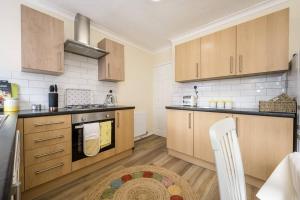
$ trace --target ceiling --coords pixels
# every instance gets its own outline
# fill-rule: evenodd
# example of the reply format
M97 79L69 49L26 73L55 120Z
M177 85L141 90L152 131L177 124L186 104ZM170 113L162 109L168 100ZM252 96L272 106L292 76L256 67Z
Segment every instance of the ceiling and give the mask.
M243 9L247 8L265 0L162 0L158 2L154 2L150 0L44 0L52 4L73 14L80 13L87 16L100 27L104 28L133 43L151 51L156 51L170 46L170 39L175 38L204 25L212 21L226 16Z

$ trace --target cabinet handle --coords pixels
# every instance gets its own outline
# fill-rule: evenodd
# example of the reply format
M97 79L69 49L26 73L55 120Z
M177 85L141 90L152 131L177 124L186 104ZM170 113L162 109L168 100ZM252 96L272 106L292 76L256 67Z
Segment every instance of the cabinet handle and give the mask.
M189 129L191 129L191 113L189 113L188 117Z
M34 126L37 127L41 126L52 125L62 124L65 122L63 121L59 121L61 122L56 122L42 123L35 123Z
M196 78L200 77L199 76L199 65L200 64L196 63Z
M58 55L58 65L60 70L61 68L61 60L62 56L60 55L63 53L59 52Z
M64 166L64 163L60 163L60 164L54 166L44 169L36 171L35 172L36 175L41 174L41 173L49 171L54 169L57 168Z
M243 70L243 56L241 55L239 55L239 72L241 73Z
M232 75L233 71L233 56L230 56L230 72Z
M43 142L56 139L64 138L64 135L58 135L60 136L50 138L42 139L37 139L33 141L36 143Z
M59 149L59 150L47 153L35 155L34 157L37 159L40 158L47 156L49 156L55 154L60 153L64 151L64 149Z
M119 129L120 125L120 115L118 111L117 113L117 126Z
M107 68L108 73L108 77L110 77L110 63L108 63L108 70Z

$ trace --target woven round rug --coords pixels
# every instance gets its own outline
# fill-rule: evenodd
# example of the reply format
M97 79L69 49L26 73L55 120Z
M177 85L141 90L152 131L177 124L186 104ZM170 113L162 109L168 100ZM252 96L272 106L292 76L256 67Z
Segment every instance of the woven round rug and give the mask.
M100 200L194 200L198 199L192 189L190 185L181 177L175 173L166 169L160 167L149 165L143 166L136 166L128 168L123 169L115 172L99 182L93 187L89 191L86 199L93 200L95 199Z

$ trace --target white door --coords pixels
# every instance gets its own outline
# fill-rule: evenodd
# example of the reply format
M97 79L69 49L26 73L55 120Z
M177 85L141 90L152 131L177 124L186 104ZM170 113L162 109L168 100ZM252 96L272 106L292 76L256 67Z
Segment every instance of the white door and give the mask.
M165 106L170 105L171 103L172 80L172 74L173 74L171 62L167 64L165 64L157 66L153 68L153 118L153 122L155 134L162 136L166 136L166 111Z

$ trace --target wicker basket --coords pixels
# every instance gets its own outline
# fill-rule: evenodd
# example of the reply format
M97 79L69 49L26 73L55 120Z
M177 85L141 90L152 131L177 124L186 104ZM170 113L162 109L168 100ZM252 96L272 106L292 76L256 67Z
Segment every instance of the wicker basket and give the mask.
M259 101L259 111L262 112L281 112L296 113L297 109L297 104L294 98L292 98L285 94L282 94L268 101Z

